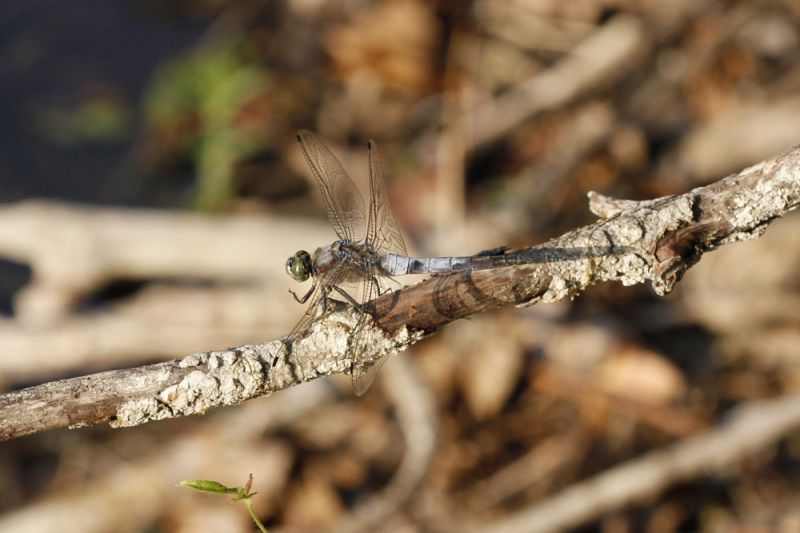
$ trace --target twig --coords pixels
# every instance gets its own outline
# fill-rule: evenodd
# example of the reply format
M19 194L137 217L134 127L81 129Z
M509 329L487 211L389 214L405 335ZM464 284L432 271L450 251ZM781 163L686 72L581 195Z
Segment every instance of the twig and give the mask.
M378 320L364 332L370 336L364 353L357 354L359 364L369 364L398 351L450 321L506 304L524 305L573 297L593 283L616 280L628 285L650 281L658 294L665 294L705 252L723 244L758 237L770 222L800 204L800 146L710 185L676 196L629 204L614 204L622 210L611 218L580 228L539 246L514 252L532 263L433 277L416 285L383 296L369 304ZM328 374L348 371L352 363L348 350L348 336L357 317L355 310L342 306L316 321L306 336L281 351L281 340L188 356L184 359L135 369L114 371L50 383L0 396L0 440L60 426L80 426L106 421L113 426L129 426L164 418L200 413L217 406L234 404ZM596 194L592 203L604 215L613 202L600 202Z
M657 172L665 180L678 174L688 175L691 184L703 183L725 172L729 172L750 161L756 161L795 141L800 134L800 98L794 96L773 100L722 115L695 127L682 141L672 156L665 157Z
M48 376L62 376L75 373L75 369L125 367L151 361L177 357L212 346L228 346L279 334L291 327L296 320L287 312L285 302L281 303L287 292L276 286L261 284L205 286L172 286L155 282L123 301L104 304L102 312L72 313L56 323L42 327L20 322L14 318L0 318L0 354L9 354L0 358L0 386L16 382L29 382L44 379Z
M769 445L800 426L800 396L796 395L773 400L757 401L736 409L733 415L717 429L680 442L666 449L653 452L573 486L522 511L491 524L483 524L478 529L483 532L503 533L559 531L579 526L596 517L632 503L643 502L674 484L700 475L713 473L735 466L736 462Z
M644 58L650 43L650 39L640 21L632 17L621 15L612 19L578 45L571 54L562 59L556 66L525 81L503 95L478 107L469 118L474 124L474 135L469 149L475 149L495 141L507 132L537 113L558 107L589 91L619 78L637 66Z
M300 234L323 239L332 234L322 223L292 221L286 218L248 215L217 217L168 211L89 208L38 200L0 207L0 255L29 264L34 274L31 281L15 300L15 318L25 323L37 325L53 323L63 318L76 301L109 280L177 277L237 282L265 281L276 283L286 280L282 265L274 261L276 255L287 256L295 251L296 236Z
M389 397L396 406L395 410L400 428L405 439L405 449L402 461L391 481L385 488L357 507L333 530L339 533L365 531L373 530L404 505L414 494L424 480L436 450L437 417L434 399L430 391L421 381L410 361L400 359L384 372L383 381Z
M576 295L593 283L620 280L625 286L650 281L658 295L667 294L687 269L697 262L703 253L721 245L760 236L770 222L800 204L800 145L784 153L709 185L681 195L640 202L614 201L596 193L590 193L590 207L600 216L614 214L611 218L575 230L541 245L516 252L527 257L531 263L509 267L436 277L379 299L376 304L379 325L390 332L405 326L413 330L429 331L458 318L506 304L529 305L541 301L555 301Z

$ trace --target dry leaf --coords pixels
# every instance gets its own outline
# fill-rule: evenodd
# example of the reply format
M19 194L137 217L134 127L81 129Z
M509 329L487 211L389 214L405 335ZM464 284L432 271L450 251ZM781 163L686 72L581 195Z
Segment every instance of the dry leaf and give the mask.
M656 353L641 348L632 346L623 349L614 356L605 360L601 366L597 383L602 390L614 395L645 403L660 404L665 404L684 396L687 389L687 384L683 375L674 364Z
M466 342L461 342L462 361L459 367L459 376L466 402L474 417L480 420L490 418L500 412L513 391L519 379L523 361L523 350L520 338L501 316L471 321L469 331L475 335Z
M339 74L347 83L374 84L412 96L418 96L431 90L432 82L434 50L439 38L439 27L437 19L425 3L414 0L385 0L355 17L348 25L339 27L328 35L328 51L332 56Z

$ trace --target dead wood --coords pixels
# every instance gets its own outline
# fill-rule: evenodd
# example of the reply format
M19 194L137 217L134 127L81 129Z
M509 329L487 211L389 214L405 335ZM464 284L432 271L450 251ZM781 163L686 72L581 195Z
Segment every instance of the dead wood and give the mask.
M378 318L368 332L367 352L357 355L361 365L401 350L450 321L504 305L527 305L575 296L594 283L614 280L629 285L650 281L657 294L665 294L702 255L720 245L760 236L770 222L796 207L800 201L800 146L710 185L680 195L639 202L619 202L591 192L590 208L605 219L534 247L512 252L530 262L495 269L438 276L381 297L370 303ZM351 308L334 309L315 323L308 335L281 351L282 339L220 351L193 354L180 360L52 382L0 396L0 441L56 427L74 427L106 422L116 427L136 425L155 420L204 412L216 406L235 404L332 373L348 372L352 362L348 350L348 337L357 315Z

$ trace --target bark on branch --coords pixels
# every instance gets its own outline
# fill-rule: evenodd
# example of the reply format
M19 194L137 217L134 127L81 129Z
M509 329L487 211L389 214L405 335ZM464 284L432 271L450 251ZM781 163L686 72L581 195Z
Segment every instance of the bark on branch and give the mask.
M590 209L602 219L535 247L513 252L529 258L531 263L494 269L435 276L420 283L383 296L371 303L377 317L367 333L372 337L358 357L359 364L368 364L388 353L397 352L450 321L503 305L526 305L576 296L593 283L616 280L628 285L650 281L658 294L665 294L700 257L717 246L760 236L769 223L800 204L800 145L789 151L707 186L680 195L641 202L617 200L590 192ZM283 350L281 340L192 355L179 360L130 369L112 371L48 383L0 396L0 441L55 427L78 427L106 421L114 427L131 426L160 419L203 412L217 406L234 404L329 374L349 371L351 361L348 352L348 335L357 317L353 309L341 306L316 322L307 336Z

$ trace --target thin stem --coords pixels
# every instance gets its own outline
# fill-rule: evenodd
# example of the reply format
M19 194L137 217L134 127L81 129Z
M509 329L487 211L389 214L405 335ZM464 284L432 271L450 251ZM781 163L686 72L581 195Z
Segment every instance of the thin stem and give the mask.
M249 512L251 517L256 524L259 529L262 533L268 533L268 530L258 518L253 508L252 498L244 498L243 501Z

